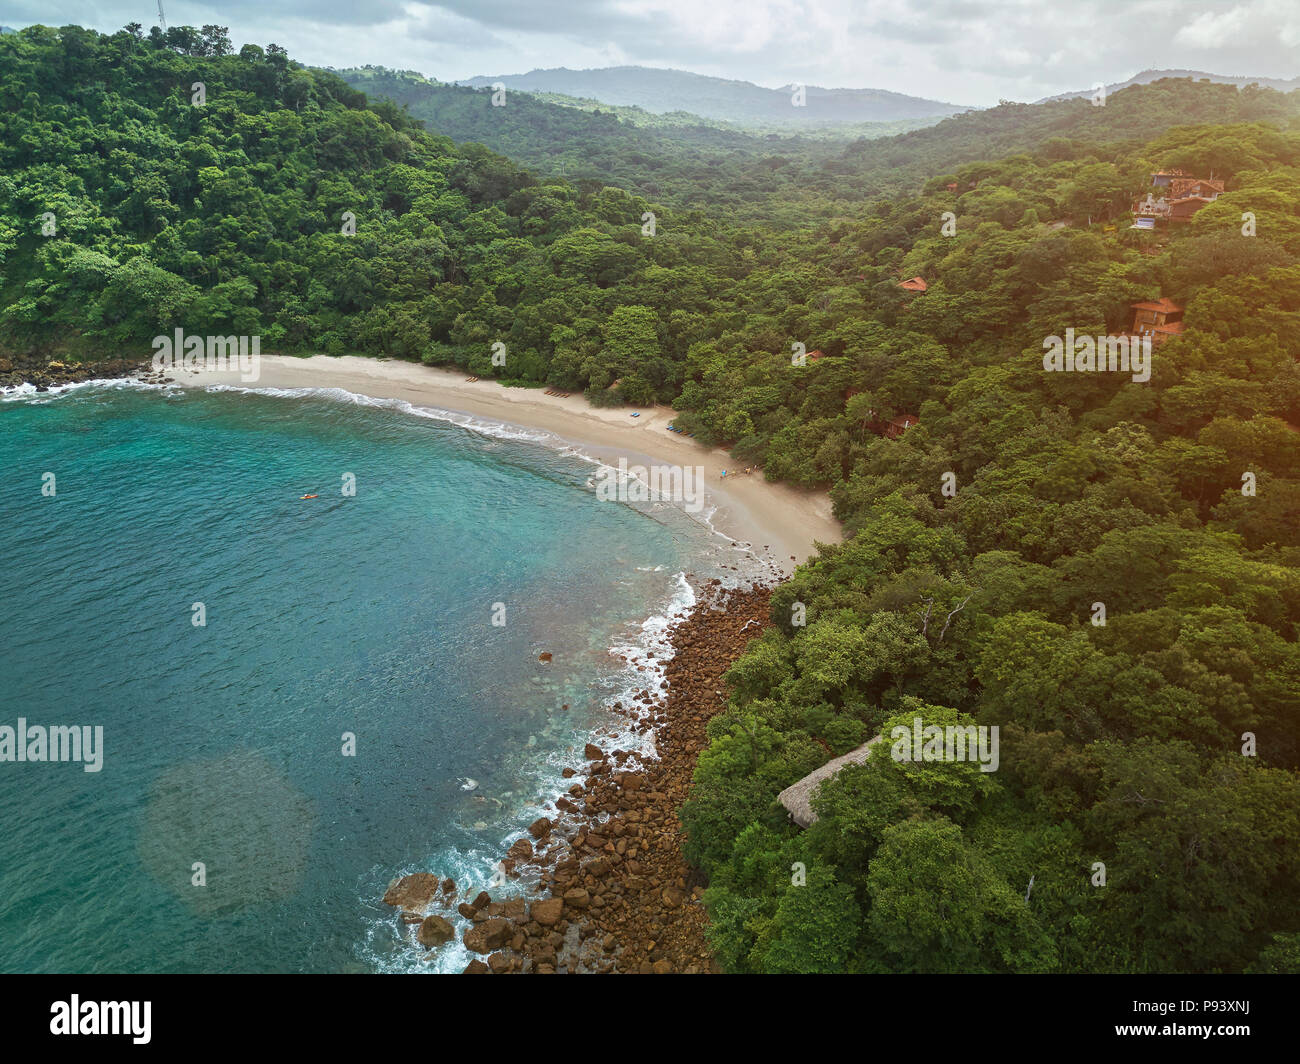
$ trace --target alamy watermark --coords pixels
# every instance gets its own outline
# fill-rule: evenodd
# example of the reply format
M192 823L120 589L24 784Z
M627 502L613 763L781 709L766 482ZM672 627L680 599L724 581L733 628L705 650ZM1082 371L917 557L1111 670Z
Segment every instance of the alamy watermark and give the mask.
M157 372L174 371L238 372L242 381L246 383L257 381L260 376L260 336L187 336L179 326L172 336L158 335L150 342L154 350L151 367Z
M51 1018L49 1027L51 1035L94 1035L131 1036L134 1044L148 1044L151 1039L151 1001L81 1001L79 995L73 994L68 1001L58 1000L50 1005Z
M999 765L999 726L953 725L924 725L921 717L915 717L911 729L904 725L897 725L891 731L891 755L896 762L937 762L979 761L981 772L996 772Z
M685 511L699 513L704 507L704 471L702 466L677 466L671 465L629 466L626 457L619 457L617 468L602 466L595 479L596 496L603 501L637 502L668 501L683 504Z
M1152 341L1150 334L1141 336L1121 335L1076 336L1073 327L1066 329L1064 339L1053 334L1043 340L1043 369L1048 372L1131 372L1133 382L1143 383L1150 380Z
M80 762L86 773L97 773L103 768L103 727L52 725L48 727L37 725L29 726L25 717L18 717L16 726L0 725L0 762Z

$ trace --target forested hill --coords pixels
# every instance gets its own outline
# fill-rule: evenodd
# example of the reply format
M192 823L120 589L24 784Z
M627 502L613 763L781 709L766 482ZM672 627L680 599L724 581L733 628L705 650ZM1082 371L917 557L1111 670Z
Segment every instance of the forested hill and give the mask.
M507 92L505 107L491 106L491 91L436 83L418 74L368 67L337 72L353 87L400 104L430 129L459 141L478 141L543 174L580 185L598 180L665 203L725 209L731 219L755 220L769 229L852 211L869 196L913 192L931 175L965 163L1020 152L1046 152L1065 159L1090 154L1103 158L1188 122L1223 123L1262 121L1283 127L1300 120L1300 95L1173 79L1134 87L1110 97L1105 108L1077 99L1036 105L1006 104L984 111L971 111L911 133L882 126L844 142L808 135L757 135L678 121L650 128L609 112L579 111L524 92Z
M738 971L1300 971L1300 268L1300 142L1293 95L1172 81L1124 90L1098 109L1083 101L979 112L851 154L811 184L755 193L767 221L747 221L728 205L682 210L616 190L540 179L487 149L428 134L402 113L268 47L230 55L222 32L113 33L37 27L0 38L0 347L147 355L156 332L260 333L263 350L359 352L459 365L481 376L583 392L595 403L672 401L680 425L778 479L828 489L848 534L773 594L773 624L731 670L728 709L713 720L684 817L691 857L708 878L713 942L722 964ZM811 830L793 828L775 797L831 757L916 720L1000 728L1000 769L986 774L971 762L900 762L882 754L823 785ZM1116 372L1045 372L1043 343L1055 334L1107 335L1133 328L1133 302L1169 298L1185 317L1154 351L1147 380ZM1184 224L1136 231L1129 210L1159 169L1224 180L1224 192ZM883 196L897 152L901 189ZM497 340L509 350L503 369L489 359Z
M851 137L838 140L797 135L757 135L682 114L652 125L645 114L636 123L610 109L585 110L541 99L527 92L507 91L502 107L491 105L492 90L438 83L413 72L397 72L374 66L336 71L348 84L375 99L388 99L404 107L430 131L461 141L479 142L546 176L561 178L579 187L598 181L674 205L703 205L737 201L755 205L770 197L799 195L798 182L807 180L818 164L839 157ZM883 124L871 133L882 136L898 132L897 123ZM771 159L798 160L796 165L773 167Z
M792 87L771 90L748 82L707 76L679 70L631 66L582 70L557 68L514 75L482 76L466 80L467 85L480 89L496 83L524 91L561 93L573 97L597 99L615 105L636 106L654 113L684 111L743 125L795 127L927 118L952 114L966 109L958 105L876 89L828 89L815 86L805 86L803 105L792 106Z
M1142 71L1125 81L1107 84L1106 91L1112 93L1134 85L1145 84L1155 81L1172 78L1195 81L1207 81L1243 87L1252 84L1286 93L1300 89L1300 76L1288 79L1234 75L1221 75L1197 70L1179 69L1149 70ZM1082 88L1073 92L1054 95L1045 100L1061 100L1077 96L1092 97L1096 90L1094 86Z
M1056 158L1077 158L1089 153L1104 160L1127 146L1142 144L1179 125L1261 122L1293 130L1300 121L1300 89L1284 94L1271 89L1168 78L1127 88L1108 96L1100 107L1088 99L1063 99L1033 104L1010 103L945 119L936 125L883 140L862 140L847 148L843 157L827 167L867 194L909 191L925 176L965 163L1020 153L1043 153Z

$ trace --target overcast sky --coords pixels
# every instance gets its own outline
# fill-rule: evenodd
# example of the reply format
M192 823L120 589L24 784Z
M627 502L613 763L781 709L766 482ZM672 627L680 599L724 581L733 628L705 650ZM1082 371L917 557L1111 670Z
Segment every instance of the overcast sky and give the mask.
M1218 73L1292 78L1300 74L1300 0L797 0L441 0L219 0L207 4L162 0L169 24L225 24L235 44L277 42L303 63L340 67L370 63L422 72L442 80L524 72L539 67L581 68L628 64L678 68L775 87L795 82L826 87L880 88L962 104L991 105L1002 99L1025 100L1125 79L1146 68L1192 68ZM110 32L134 20L147 27L157 23L156 1L0 0L0 25L79 24Z

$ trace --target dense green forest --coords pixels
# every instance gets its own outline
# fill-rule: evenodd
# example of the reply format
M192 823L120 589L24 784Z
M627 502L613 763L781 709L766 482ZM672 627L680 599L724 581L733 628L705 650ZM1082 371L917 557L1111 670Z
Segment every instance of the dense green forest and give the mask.
M148 353L158 331L260 333L264 350L359 352L457 365L513 383L581 389L596 403L672 401L682 424L780 479L828 490L848 533L774 594L774 625L732 669L729 708L713 721L685 818L723 965L734 971L1300 971L1300 370L1300 95L1171 80L1124 90L1107 101L1000 106L898 137L852 144L815 163L717 151L719 166L771 216L679 198L696 163L679 153L662 162L663 203L619 188L539 176L487 148L428 132L392 102L373 102L332 74L301 68L274 46L231 53L220 27L114 34L36 27L0 39L0 348L63 354ZM797 831L774 796L829 758L912 718L999 726L1001 769L874 759L823 786L814 827ZM1126 330L1133 302L1162 295L1186 305L1185 330L1157 347L1149 383L1112 373L1044 373L1045 336ZM1182 227L1130 230L1131 200L1168 166L1226 180L1226 192ZM920 421L896 440L874 428L904 412ZM792 343L825 356L792 365ZM504 369L489 362L495 341L508 345ZM897 287L919 274L926 292Z
M793 135L788 132L759 135L685 114L655 115L636 109L572 100L563 105L552 95L509 90L498 107L491 104L492 90L438 83L414 72L367 67L336 71L348 84L373 98L392 100L431 130L459 141L478 142L521 163L543 177L560 178L578 187L611 185L674 206L730 205L748 218L763 218L768 202L801 193L800 185L812 182L819 166L841 157L848 142L898 133L933 123L936 119L888 122Z

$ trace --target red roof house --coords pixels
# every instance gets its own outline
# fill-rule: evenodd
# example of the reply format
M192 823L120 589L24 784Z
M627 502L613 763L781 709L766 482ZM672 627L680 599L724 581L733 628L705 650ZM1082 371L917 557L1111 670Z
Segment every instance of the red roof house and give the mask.
M1163 297L1158 300L1140 302L1130 305L1135 312L1132 333L1138 335L1151 335L1154 343L1171 336L1183 332L1182 316L1184 308L1167 297Z
M905 281L900 282L898 286L908 291L919 292L925 292L928 286L924 279L918 276Z
M919 420L916 415L904 413L895 417L883 428L882 434L888 438L895 439L902 435L905 431L916 424Z

